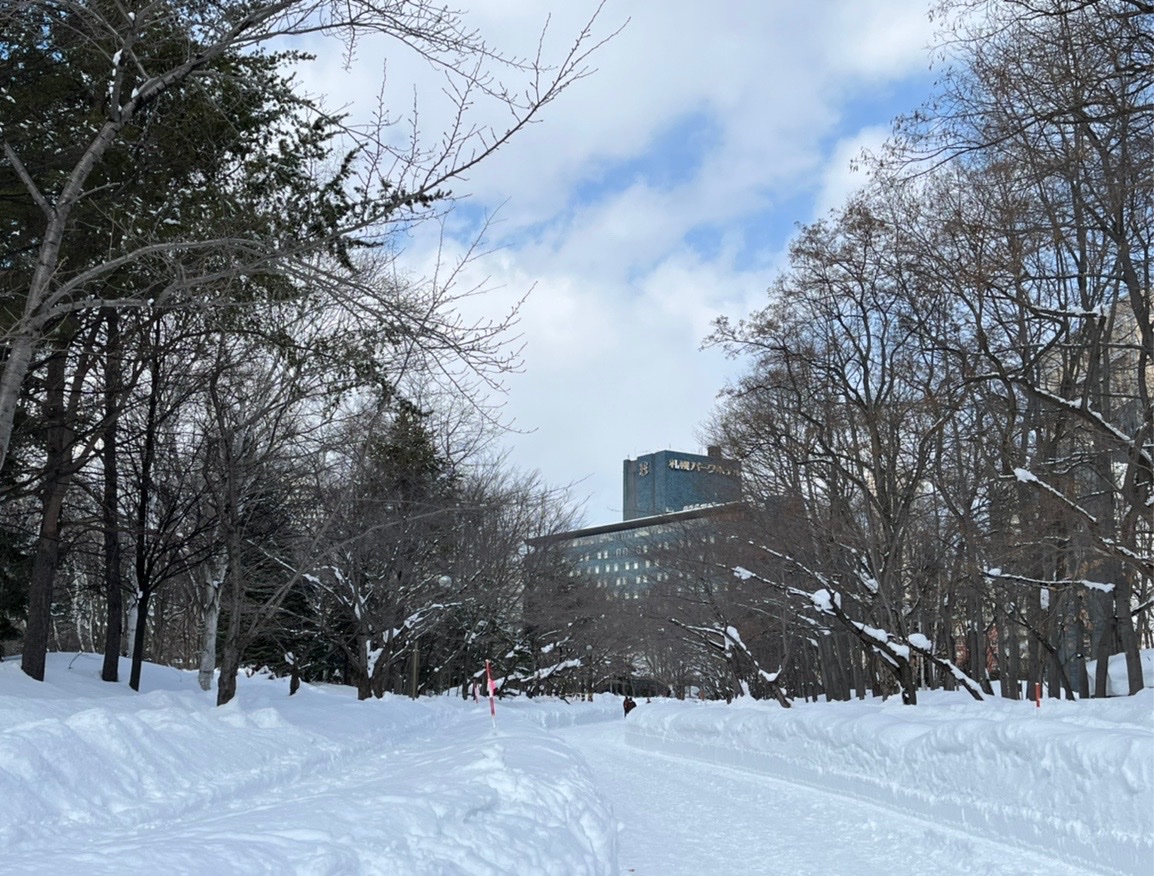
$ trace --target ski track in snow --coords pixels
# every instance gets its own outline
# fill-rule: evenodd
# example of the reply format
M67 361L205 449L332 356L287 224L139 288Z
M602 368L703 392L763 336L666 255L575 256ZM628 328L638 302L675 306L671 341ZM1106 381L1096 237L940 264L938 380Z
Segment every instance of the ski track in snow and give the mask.
M850 874L857 876L889 876L894 873L965 873L969 876L1087 876L1099 873L1001 843L988 840L872 804L844 798L754 772L639 749L624 742L624 724L578 724L559 733L587 759L599 788L613 807L620 824L619 849L620 873L641 876L700 876L714 873L729 876L792 876Z

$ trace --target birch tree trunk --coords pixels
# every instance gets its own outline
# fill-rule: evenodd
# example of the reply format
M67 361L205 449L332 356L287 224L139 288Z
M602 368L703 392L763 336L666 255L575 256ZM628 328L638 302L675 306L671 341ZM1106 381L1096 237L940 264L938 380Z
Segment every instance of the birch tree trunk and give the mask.
M216 649L221 603L222 577L214 566L210 564L206 577L204 589L205 600L202 621L198 683L202 690L207 691L211 689L216 666Z
M132 592L129 597L128 609L126 614L125 627L125 651L127 655L133 654L135 650L135 640L137 625L137 617L141 595L138 589L134 587Z

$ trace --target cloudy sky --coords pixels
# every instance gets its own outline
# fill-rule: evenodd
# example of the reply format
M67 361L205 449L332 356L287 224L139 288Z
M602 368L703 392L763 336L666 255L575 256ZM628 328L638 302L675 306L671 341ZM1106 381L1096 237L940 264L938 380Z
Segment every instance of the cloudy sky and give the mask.
M547 108L540 121L453 188L464 198L440 247L449 262L485 216L493 219L483 245L488 254L468 266L463 281L490 290L466 306L496 315L531 289L520 315L524 370L507 377L503 413L519 429L504 440L512 463L555 486L571 485L589 526L621 520L621 460L662 449L702 452L702 431L721 389L742 367L701 346L716 315L739 317L761 305L796 225L820 217L860 181L849 163L865 147L880 145L895 114L915 108L933 83L927 48L933 30L923 0L721 0L708 8L698 0L607 0L593 29L599 37L622 28L589 62L596 69ZM422 105L422 132L437 128L436 80L429 68L400 52L362 44L352 69L345 71L336 52L320 55L305 79L330 102L362 110L377 98L383 56L387 61L386 102L391 106ZM546 20L545 58L559 58L598 6L589 0L471 0L465 17L495 46L510 54L532 55ZM427 271L437 235L428 229L414 236L402 258L417 271Z

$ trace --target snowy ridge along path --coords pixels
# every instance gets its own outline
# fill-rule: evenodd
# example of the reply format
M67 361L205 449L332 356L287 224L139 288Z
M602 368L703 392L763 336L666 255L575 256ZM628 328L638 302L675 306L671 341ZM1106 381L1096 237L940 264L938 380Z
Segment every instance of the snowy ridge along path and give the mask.
M619 786L614 808L634 811L652 832L652 821L634 799L650 794L649 808L680 808L676 829L641 844L641 861L633 862L639 839L621 836L621 860L639 874L708 872L693 868L737 856L715 872L760 874L889 873L909 868L919 872L1011 874L1130 874L1146 876L1154 872L1154 740L1150 729L1154 690L1100 704L1119 720L1099 721L1082 704L1045 701L1040 711L1027 702L999 701L974 706L952 694L930 695L919 707L902 707L896 699L783 710L773 704L699 704L698 708L658 700L635 710L616 732L617 752L611 768L594 769L602 786ZM666 869L648 869L643 861L680 846L680 858L690 858L713 822L715 835L705 858L693 864L666 860ZM605 732L578 728L564 735L592 758L610 750Z

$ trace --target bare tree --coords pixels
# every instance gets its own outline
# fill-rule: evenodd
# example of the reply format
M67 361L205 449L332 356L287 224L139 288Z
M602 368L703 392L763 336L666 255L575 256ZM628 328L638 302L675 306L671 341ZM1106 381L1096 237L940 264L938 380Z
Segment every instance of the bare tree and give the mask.
M805 229L792 248L791 270L774 291L774 304L736 327L720 320L713 340L734 352L754 356L754 370L731 392L748 406L755 399L761 413L757 434L792 461L793 471L804 471L809 503L803 506L810 528L809 550L829 575L853 587L866 615L861 621L905 640L920 627L923 602L934 597L935 578L923 569L937 562L921 534L934 512L926 484L942 430L965 400L965 385L949 359L926 345L918 331L921 316L911 303L917 279L905 268L900 230L880 217L864 195L831 221ZM894 666L904 697L913 702L916 686L905 665Z
M1006 696L1020 696L1020 681L1048 681L1054 695L1087 691L1083 658L1098 658L1097 693L1105 694L1108 657L1125 653L1131 693L1142 686L1138 641L1149 630L1154 558L1150 521L1154 325L1150 312L1151 230L1154 226L1154 181L1149 172L1154 134L1154 45L1149 4L1116 0L1070 4L1049 0L945 2L944 70L939 94L925 107L900 121L888 150L870 162L872 183L830 221L802 230L768 308L739 326L721 322L713 339L750 358L754 367L730 393L714 429L745 461L756 495L794 496L809 533L787 551L768 543L776 558L794 563L798 593L824 593L822 616L834 619L888 664L907 698L920 684L967 684L951 666L960 653L983 689L997 676ZM918 651L918 641L935 643L933 655Z
M1142 687L1136 626L1149 626L1144 610L1154 579L1154 554L1149 515L1154 466L1150 451L1154 417L1150 388L1154 373L1154 326L1150 306L1154 181L1149 174L1154 140L1154 12L1145 4L1114 0L1077 4L1032 0L997 4L959 2L945 5L962 15L948 45L956 62L945 76L941 102L902 130L908 155L923 169L927 158L950 164L956 189L943 200L952 212L943 225L953 237L937 265L974 325L972 370L996 405L1007 434L1001 472L1018 494L1013 507L1028 554L997 568L1065 597L1081 580L1105 585L1110 605L1099 605L1093 649L1099 660L1098 692L1104 693L1108 655L1125 653L1131 693ZM1077 594L1092 607L1102 602L1101 587Z
M434 203L448 196L444 186L500 147L586 71L595 40L587 26L557 65L502 58L456 17L427 3L226 2L207 9L149 3L135 10L101 2L22 0L0 9L0 63L9 74L0 132L0 173L16 197L0 219L12 230L3 253L2 292L8 302L0 386L0 468L6 458L22 388L48 338L58 342L61 325L85 324L85 314L123 309L229 308L230 304L295 300L301 309L326 296L330 320L360 310L360 323L342 344L310 351L339 361L342 381L350 372L380 383L382 364L399 345L409 356L451 349L480 374L508 364L500 342L507 320L465 325L445 312L446 299L388 294L406 284L389 284L352 257L353 248L387 241L391 229L431 214ZM375 129L352 129L296 93L280 68L296 56L270 53L287 40L313 34L335 35L351 42L368 33L384 34L441 68L458 113L433 149L416 140L397 145L390 115L381 107ZM34 578L27 669L37 677L55 563L46 547ZM71 485L67 462L57 477L49 471L41 543L50 547L58 525L57 500ZM508 110L508 124L498 129L469 122L469 108L480 101ZM249 331L236 310L214 328L225 334ZM115 460L105 454L109 503L116 501ZM54 434L66 440L75 426L62 408ZM522 90L510 90L498 81L501 71L528 82ZM42 105L42 115L20 118L21 108ZM333 157L336 136L343 138L345 155Z
M52 131L38 128L39 120L25 119L2 127L3 172L20 187L36 218L35 234L25 235L24 280L10 290L14 318L5 328L6 355L0 375L0 467L6 458L20 391L38 349L55 323L69 314L99 307L141 306L192 298L218 281L290 272L309 278L317 273L316 253L342 250L356 237L380 236L389 221L407 222L445 194L443 186L494 152L587 71L586 62L595 45L588 27L578 35L570 52L551 68L540 58L523 63L504 60L454 15L429 2L328 2L324 0L263 0L257 3L225 2L204 8L150 2L135 9L104 2L19 0L0 9L1 59L15 63L11 83L35 90L57 52L82 71L67 98L51 106ZM355 40L363 34L384 34L438 66L444 73L459 112L435 148L415 141L398 148L384 136L389 116L382 112L381 129L358 138L352 130L353 150L367 159L356 180L353 158L313 191L312 203L324 207L307 226L202 223L180 213L188 198L174 198L142 216L89 216L83 210L122 174L135 172L133 145L196 94L209 106L231 85L242 90L254 84L247 61L287 39L317 33ZM105 282L116 271L145 264L164 277L149 290L112 291ZM492 100L509 111L509 123L499 130L470 124L468 109L476 100ZM78 245L86 234L113 238L114 246L99 257ZM252 161L283 166L293 155L258 150ZM527 81L523 90L507 89L494 75L501 68ZM296 99L296 115L318 115L305 100ZM29 51L37 49L36 64L21 64ZM143 229L170 229L165 235L138 232ZM69 146L53 152L53 137ZM284 87L266 78L265 88Z

